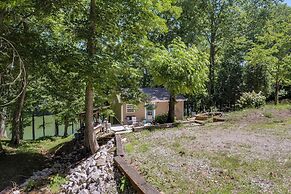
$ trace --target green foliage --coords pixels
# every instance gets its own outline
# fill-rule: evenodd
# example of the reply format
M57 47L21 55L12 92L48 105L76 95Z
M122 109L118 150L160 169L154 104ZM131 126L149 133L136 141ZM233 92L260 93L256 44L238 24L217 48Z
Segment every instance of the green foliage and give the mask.
M37 181L33 180L29 180L28 183L25 188L25 191L30 191L34 189L34 187L35 189L37 185Z
M207 80L207 75L208 71L207 64L207 54L199 50L195 46L187 47L184 42L183 43L179 37L170 44L168 48L163 47L155 48L153 52L153 56L148 67L153 77L156 84L164 86L170 93L174 95L181 94L186 94L201 93L205 92L205 83Z
M249 91L247 92L254 91L258 93L258 92L262 91L263 95L268 96L270 95L271 91L271 86L270 77L267 70L266 66L265 66L261 64L254 65L247 63L244 70L245 91Z
M129 186L129 180L124 176L122 176L121 179L120 183L119 188L122 193L124 193L126 188Z
M66 183L67 179L62 176L61 177L58 173L57 175L55 175L51 177L50 178L50 182L49 186L52 193L59 193L60 187L61 185Z
M163 124L167 122L168 115L166 112L165 114L157 115L155 118L155 122L161 124Z
M30 122L29 118L36 107L54 113L59 122L74 121L78 113L84 110L84 96L86 83L91 80L94 86L94 92L95 107L99 107L112 102L113 97L120 93L123 100L138 101L142 98L138 89L142 86L162 86L169 90L172 95L183 94L190 95L190 106L197 110L210 109L206 98L213 98L212 94L207 96L205 86L208 79L209 54L211 58L211 82L215 82L214 96L218 103L211 105L220 107L233 106L243 91L262 91L264 96L269 97L271 85L277 85L278 90L283 86L290 87L291 71L290 64L290 7L284 6L277 0L216 1L188 0L147 0L118 0L96 1L96 13L94 17L88 17L89 1L64 0L52 1L13 0L0 3L0 36L11 41L22 58L28 73L27 77L28 83L25 104L22 113L23 127ZM13 105L7 109L8 123L13 119L12 112L17 106ZM88 53L88 39L93 40L94 51L92 55ZM89 19L98 24L91 34ZM1 99L8 97L5 93L1 92ZM112 114L108 112L102 115L106 117ZM3 56L1 60L6 60Z
M264 105L265 105L266 97L262 95L262 93L261 92L257 93L253 91L254 92L247 92L243 93L241 97L240 98L237 103L238 103L239 108L258 108Z
M115 116L115 114L113 110L109 109L104 109L106 110L102 110L100 114L100 117L104 119L109 119L107 118L111 117Z
M155 110L157 108L155 104L149 103L147 103L144 107L148 110Z
M290 53L291 45L291 8L285 5L281 5L274 8L269 19L266 23L263 34L258 37L258 41L253 47L247 55L246 59L252 66L256 67L260 67L267 71L268 75L271 79L271 81L275 87L275 100L279 101L278 100L279 92L279 88L283 85L290 85L291 81L291 77L290 73L291 67L291 57Z

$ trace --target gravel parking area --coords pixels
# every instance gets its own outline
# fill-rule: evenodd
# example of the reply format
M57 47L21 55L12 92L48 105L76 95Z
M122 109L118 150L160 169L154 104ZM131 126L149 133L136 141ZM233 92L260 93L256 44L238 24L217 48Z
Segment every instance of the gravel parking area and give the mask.
M194 127L183 127L163 130L149 131L144 131L140 133L133 133L125 136L127 143L125 147L127 154L127 159L145 176L148 181L165 193L203 193L207 192L214 193L291 193L291 112L289 108L276 109L270 106L265 108L231 113L226 116L227 120L225 123L210 123L204 126Z

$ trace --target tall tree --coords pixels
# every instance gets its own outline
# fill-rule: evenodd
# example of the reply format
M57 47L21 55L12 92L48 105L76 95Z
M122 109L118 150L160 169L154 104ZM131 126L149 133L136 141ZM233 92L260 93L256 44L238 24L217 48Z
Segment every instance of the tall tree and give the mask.
M291 49L291 8L285 5L274 8L272 16L267 22L264 33L258 37L258 43L254 45L254 46L248 54L246 58L250 64L255 66L260 65L266 68L272 79L274 85L275 91L275 104L278 104L279 98L279 91L281 86L285 84L290 84L291 80L290 74L291 66L291 57L290 53Z
M72 29L72 37L75 44L72 46L76 48L76 58L75 65L63 67L69 72L73 72L78 74L81 82L85 83L86 87L85 97L86 116L85 143L92 153L96 152L98 148L93 127L93 106L102 106L114 94L121 93L123 94L134 89L137 91L138 82L129 82L130 78L134 78L138 77L135 67L140 59L140 54L149 43L147 39L147 34L155 29L166 30L165 21L158 16L158 13L170 9L172 1L168 0L158 1L118 1L96 1L92 0L89 5L84 1L80 1L81 6L77 6L71 9L66 10L66 18L67 26ZM87 14L87 8L88 6L91 13ZM127 86L122 82L129 83Z
M170 93L169 107L168 118L168 122L174 122L176 97L179 94L185 94L202 93L205 88L205 83L207 80L207 75L208 71L207 64L207 54L200 51L194 46L188 47L180 39L176 39L169 45L168 49L163 46L157 48L152 52L156 54L154 54L152 60L150 61L149 68L156 84L165 87Z
M7 119L6 113L6 109L5 111L4 107L0 113L0 139L3 138L7 138L6 127L5 129L6 125L6 117Z
M183 11L180 18L177 26L180 27L179 32L180 35L186 43L194 44L203 49L207 49L209 54L209 82L208 86L209 102L208 106L214 106L221 103L215 103L216 100L220 100L216 97L222 95L216 86L222 84L216 82L221 82L221 73L223 73L225 67L227 71L236 69L234 68L230 66L235 65L237 70L238 66L243 66L242 60L245 54L252 45L248 43L256 40L256 36L262 32L262 28L265 24L270 12L270 8L278 3L278 0L247 0L243 1L219 0L209 0L205 1L197 0L181 0L177 3L182 7ZM232 46L237 47L235 44L239 38L245 39L246 44L244 48L240 48L238 52L234 53L231 49ZM229 59L227 62L227 57L231 57L232 64Z
M211 0L203 1L199 0L193 1L189 1L185 0L187 1L182 1L182 5L184 12L181 19L185 23L182 23L182 27L188 31L185 37L189 41L197 39L201 41L202 36L207 43L209 51L209 81L208 88L209 98L210 102L209 103L211 107L215 105L214 99L215 87L215 74L217 67L217 54L225 35L228 34L229 29L227 26L231 21L234 12L232 10L234 2L230 0Z
M93 121L93 115L94 99L93 78L89 75L86 81L86 87L85 104L86 108L85 127L85 145L90 148L91 152L94 153L99 149L99 145L98 145L96 137L96 133L94 132ZM95 18L97 14L96 0L91 0L90 6L89 23L89 31L87 43L88 61L93 62L94 55L96 54L96 49L94 40L96 36L96 30L97 22Z
M46 64L45 58L46 50L46 42L43 41L43 36L47 36L47 34L43 33L47 26L42 23L45 17L50 15L50 12L64 2L62 1L55 2L53 1L46 1L45 3L38 1L11 1L0 2L0 36L5 38L11 41L21 57L24 59L26 70L25 80L21 82L22 90L18 90L19 94L12 105L13 114L12 115L12 139L11 143L15 144L19 144L19 140L21 128L20 120L23 113L23 109L25 105L25 100L27 85L33 78L39 76L38 71L42 66Z

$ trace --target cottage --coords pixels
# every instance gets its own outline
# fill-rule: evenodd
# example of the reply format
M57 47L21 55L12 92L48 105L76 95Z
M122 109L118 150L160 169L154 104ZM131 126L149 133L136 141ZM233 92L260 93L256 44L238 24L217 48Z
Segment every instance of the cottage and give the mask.
M113 109L115 113L115 121L112 120L113 123L118 123L131 124L137 122L152 122L156 116L166 114L168 113L169 100L170 94L166 89L162 88L141 88L141 91L148 97L146 101L137 105L129 104L124 103L120 102L113 105ZM183 119L184 115L184 102L187 99L179 94L176 98L177 102L175 106L175 115L177 120Z

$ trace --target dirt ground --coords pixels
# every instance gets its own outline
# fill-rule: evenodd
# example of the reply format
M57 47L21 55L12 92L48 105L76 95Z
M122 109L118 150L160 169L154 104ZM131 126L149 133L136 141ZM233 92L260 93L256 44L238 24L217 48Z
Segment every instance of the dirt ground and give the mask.
M125 137L128 143L126 145L127 159L133 163L146 178L152 184L165 193L279 193L291 193L291 112L290 105L275 107L269 105L260 109L253 109L230 113L225 116L227 121L223 123L209 123L204 126L194 127L182 127L164 130L159 130L151 132L147 131L129 134Z

